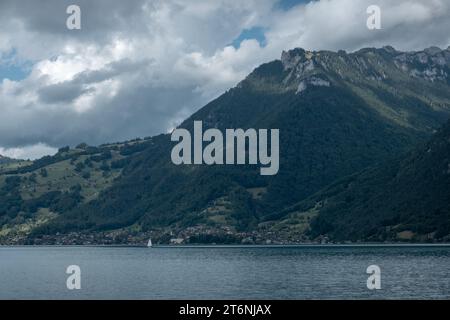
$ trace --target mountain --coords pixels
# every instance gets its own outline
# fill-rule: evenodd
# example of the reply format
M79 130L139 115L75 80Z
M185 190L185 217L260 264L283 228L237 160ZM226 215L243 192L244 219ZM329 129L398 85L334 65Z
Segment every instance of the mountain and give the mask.
M14 162L14 159L8 158L9 157L5 157L1 155L0 156L0 165L4 164L8 164L9 163Z
M150 139L146 138L120 143L108 144L97 147L89 146L83 143L74 148L65 147L60 149L55 156L47 156L33 162L25 161L17 161L0 166L0 243L22 243L31 231L74 208L89 202L97 198L99 193L111 186L120 174L125 164L132 155L138 153L149 143Z
M435 241L450 241L450 121L436 133L430 141L396 160L377 167L368 169L338 181L319 193L287 210L282 215L291 219L302 212L315 211L316 217L312 220L310 234L313 238L320 237L327 237L332 240L375 241L387 241L412 240L420 242Z
M289 209L336 181L369 167L392 161L428 139L450 116L450 49L431 48L417 52L399 52L390 46L379 49L369 48L352 53L324 51L313 52L300 49L283 52L281 59L261 65L236 86L205 106L179 126L192 132L194 120L202 120L204 128L280 129L280 170L276 176L260 176L258 165L239 166L173 165L169 157L174 144L168 134L134 142L103 146L86 150L78 148L62 150L57 156L37 161L27 168L8 172L0 177L0 185L10 204L7 209L0 209L0 223L5 241L49 241L61 241L58 235L67 235L67 241L100 241L107 236L110 241L135 241L141 235L150 233L157 241L164 242L177 237L193 242L261 241L265 239L294 242L317 236L322 232L307 234L311 221L318 221L316 208L294 221L284 221ZM49 172L47 176L41 174L43 169Z
M29 161L19 159L15 159L0 155L0 173L9 171L14 169L17 168L30 165L31 162Z

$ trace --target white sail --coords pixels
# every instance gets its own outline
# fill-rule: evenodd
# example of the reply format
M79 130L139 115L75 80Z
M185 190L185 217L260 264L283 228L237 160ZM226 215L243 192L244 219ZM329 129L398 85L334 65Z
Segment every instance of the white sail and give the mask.
M152 247L152 242L150 238L147 245L147 247Z

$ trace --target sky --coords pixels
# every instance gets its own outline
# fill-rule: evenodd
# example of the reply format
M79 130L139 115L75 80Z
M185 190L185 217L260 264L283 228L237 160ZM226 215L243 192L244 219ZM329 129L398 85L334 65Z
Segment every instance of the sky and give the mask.
M83 142L93 145L125 140L168 132L195 111L236 84L260 64L279 58L282 51L298 47L310 50L342 50L352 51L365 47L393 46L399 50L419 50L432 46L447 48L450 44L450 0L322 0L318 1L290 0L137 0L130 1L116 0L1 0L0 8L0 154L12 157L33 159L56 152L57 148L68 145L73 146ZM66 26L67 6L77 4L81 10L81 30L68 30ZM370 30L366 27L367 7L374 4L381 8L381 30Z

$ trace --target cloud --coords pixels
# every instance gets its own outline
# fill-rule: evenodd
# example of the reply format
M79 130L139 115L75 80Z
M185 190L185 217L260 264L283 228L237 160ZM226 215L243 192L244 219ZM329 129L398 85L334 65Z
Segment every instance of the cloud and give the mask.
M242 2L231 0L143 0L125 1L119 0L77 1L82 13L82 30L70 31L65 27L66 7L74 2L64 0L22 1L4 0L0 2L0 57L14 54L13 59L30 68L24 78L14 81L7 79L0 80L0 146L9 150L43 143L52 147L77 144L81 142L96 144L152 135L167 131L193 112L240 81L259 64L279 58L282 50L298 47L309 49L353 50L368 46L382 46L388 44L403 50L417 50L433 45L444 47L450 45L450 2L443 0L401 0L394 2L386 0L335 0L292 3L281 5L277 0L253 0ZM382 13L382 29L370 31L366 27L366 8L372 4L380 5ZM245 30L260 30L254 40L248 35L244 37Z
M20 148L10 148L8 149L0 148L0 154L7 157L15 159L32 160L38 159L46 155L52 155L56 154L58 150L47 145L42 143L39 143L31 146L27 146Z

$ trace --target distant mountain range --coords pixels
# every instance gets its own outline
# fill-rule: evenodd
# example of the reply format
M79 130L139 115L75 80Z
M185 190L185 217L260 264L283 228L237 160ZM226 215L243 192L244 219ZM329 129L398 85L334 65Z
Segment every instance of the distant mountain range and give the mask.
M299 49L283 52L281 59L261 65L236 86L205 106L179 126L193 131L193 121L202 120L205 128L263 128L280 130L280 170L276 176L259 176L259 166L208 166L204 165L174 166L169 157L174 144L167 135L96 147L82 144L73 149L63 148L54 157L45 157L26 166L0 168L0 243L140 243L149 235L159 243L171 241L229 243L293 243L311 241L447 241L450 233L448 192L449 126L440 129L450 115L450 49L429 48L418 52L399 52L390 46L379 49L369 48L352 53L324 51L312 52Z

